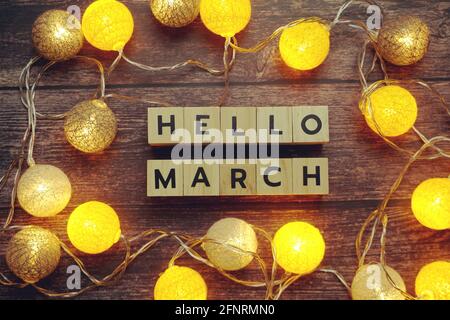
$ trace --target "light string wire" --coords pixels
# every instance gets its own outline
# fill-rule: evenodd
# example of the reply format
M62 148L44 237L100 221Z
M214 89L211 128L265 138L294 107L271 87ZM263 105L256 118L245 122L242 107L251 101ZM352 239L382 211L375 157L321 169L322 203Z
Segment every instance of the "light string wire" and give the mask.
M239 248L223 243L204 238L194 238L189 236L152 229L143 232L127 240L124 235L120 236L126 247L125 259L111 273L101 279L97 279L87 271L83 263L64 243L60 242L62 248L77 264L92 283L92 284L80 290L67 293L59 293L33 285L39 292L50 297L69 298L80 294L95 287L107 285L117 281L127 268L137 257L151 249L159 241L166 238L173 238L179 243L180 247L169 262L169 266L174 265L176 260L186 253L195 259L215 269L229 279L237 283L251 287L266 287L266 299L279 299L284 291L302 276L284 273L280 279L276 279L277 270L276 255L271 236L264 230L253 226L254 230L259 232L270 242L273 261L270 275L267 269L264 260L256 253L244 251ZM391 197L400 184L404 176L412 164L417 160L426 159L432 160L441 157L448 157L448 153L435 145L441 142L450 142L449 138L440 136L428 139L415 128L413 128L424 144L411 158L392 187L390 192L383 201L379 208L371 213L363 225L359 233L355 245L360 266L370 249L375 237L377 226L382 225L380 260L385 271L385 248L388 218L385 210ZM35 91L37 85L44 72L55 63L50 62L42 68L34 83L30 86L30 68L41 58L37 57L31 60L21 73L20 84L21 99L28 112L28 125L23 138L19 155L8 168L6 173L0 180L0 190L4 187L15 166L17 167L12 195L11 206L15 206L15 190L23 162L27 141L29 145L27 161L29 165L34 163L32 156L35 138L36 118L47 118L56 120L65 118L66 113L52 116L40 114L36 111L34 103ZM216 266L193 249L201 244L212 242L234 252L245 255L251 254L257 263L264 277L264 282L243 280L237 278ZM224 58L224 72L212 69L201 63L196 63L192 60L170 67L156 68L133 62L121 53L109 70L110 73L122 57L129 63L146 70L153 71L173 70L190 64L195 65L214 75L225 75L226 89L228 85L228 74L234 62L236 52L257 52L278 36L285 29L307 21L325 22L319 18L307 18L297 20L276 30L272 35L255 46L249 49L239 47L235 38L227 38L225 43ZM358 64L363 91L367 95L375 86L398 81L388 79L385 64L377 51L367 74L362 71L368 43L373 43L376 39L376 34L368 29L362 22L350 20L340 20L341 14L355 1L348 1L340 8L336 17L330 25L331 28L338 24L346 24L367 31L370 40L366 42ZM78 56L75 58L86 59L96 63L100 70L101 78L99 90L100 98L104 99L111 98L143 102L156 105L171 106L170 104L147 100L116 94L105 95L105 77L102 65L98 60L91 58ZM366 78L375 68L377 59L385 75L385 79L369 87ZM317 271L333 274L344 286L350 292L350 287L340 273L333 269L323 268ZM22 288L30 284L10 281L4 274L0 272L0 284ZM132 254L130 245L134 242L153 235L158 236L148 241ZM423 82L416 81L416 83L426 88L439 97L450 115L448 105L443 97L435 89ZM13 216L11 212L1 232L24 227L9 227ZM437 153L431 156L423 158L422 153L429 148L433 148ZM369 239L364 243L363 239L367 229L371 223L373 224ZM228 60L228 47L233 49L232 58ZM386 276L394 287L401 291L393 282L389 274ZM414 297L402 291L406 298L414 299ZM388 139L382 138L392 146ZM372 4L374 1L364 1Z
M364 44L358 58L358 72L361 84L362 91L361 98L359 102L359 108L363 116L368 115L371 120L374 124L378 135L392 148L401 154L409 156L408 161L402 169L399 175L380 204L367 218L363 224L357 236L355 243L355 247L358 260L358 267L363 266L376 237L378 228L381 228L380 240L380 251L379 260L387 279L392 287L399 291L407 300L415 300L422 297L416 297L401 289L393 280L386 268L386 243L388 222L389 218L386 212L389 202L400 186L404 178L414 163L420 160L433 160L443 158L450 159L450 149L446 150L438 145L443 143L447 146L450 142L450 137L439 135L428 139L420 130L413 126L412 130L419 137L421 144L420 148L416 151L412 151L402 147L387 137L383 135L382 131L374 117L370 96L377 89L386 85L417 85L424 88L436 98L438 98L440 104L445 110L447 115L450 115L450 107L444 96L426 82L421 80L394 80L389 78L387 71L386 64L377 47L376 38L367 29L368 40ZM375 69L378 62L384 78L369 85L368 80L369 76ZM370 68L364 72L368 46L372 46L374 53ZM424 155L428 149L432 149L434 153Z

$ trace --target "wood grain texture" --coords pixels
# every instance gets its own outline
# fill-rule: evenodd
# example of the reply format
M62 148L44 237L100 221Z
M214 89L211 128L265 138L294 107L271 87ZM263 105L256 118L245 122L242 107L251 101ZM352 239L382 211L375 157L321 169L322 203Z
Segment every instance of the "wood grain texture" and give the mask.
M327 251L323 266L335 267L350 281L356 268L354 241L361 224L387 192L406 160L383 143L367 126L357 107L360 88L356 74L356 57L364 36L359 32L340 25L332 32L332 52L324 65L309 73L301 73L288 69L281 61L275 43L256 55L239 54L231 78L231 97L227 105L265 106L328 105L330 116L330 143L323 146L286 146L281 149L281 157L329 157L329 176L330 194L326 196L224 197L161 199L146 197L146 174L147 159L169 159L171 148L154 148L147 145L147 105L114 100L108 101L119 121L119 132L116 140L108 150L98 155L84 155L75 150L65 141L62 122L38 121L35 159L39 162L57 165L67 173L72 182L74 194L68 207L57 217L47 220L32 218L18 208L15 225L37 224L51 229L68 244L65 229L68 216L77 205L90 200L99 200L111 204L121 217L123 233L130 236L149 228L160 228L202 236L216 220L227 217L238 217L273 232L287 222L299 219L312 223L322 230L327 244ZM0 39L0 171L4 171L18 150L19 142L26 125L26 114L19 100L16 83L21 69L34 53L30 39L31 26L35 18L45 10L77 4L85 8L90 1L1 1ZM449 161L420 161L414 165L389 206L390 225L388 233L388 263L400 272L412 293L415 275L423 264L439 259L450 259L450 235L448 231L437 232L421 227L410 211L410 195L416 185L428 177L449 175ZM126 49L127 55L137 61L157 66L174 64L189 58L197 58L220 67L223 41L209 33L198 20L185 29L173 30L160 26L151 15L147 0L124 1L130 8L136 20L135 35ZM182 106L209 106L217 104L222 94L222 80L190 68L163 74L140 71L122 62L108 81L108 92L159 100ZM393 78L406 79L419 77L429 81L450 100L450 94L450 20L450 3L446 1L382 1L388 15L417 14L430 25L432 36L429 53L421 63L407 68L387 67ZM43 113L61 113L94 93L99 79L94 67L75 60L57 65L44 78L36 97L37 108ZM279 26L299 17L316 15L331 19L342 2L333 0L280 0L266 1L254 0L252 22L238 38L243 47L253 45ZM99 288L82 295L86 299L150 299L156 279L166 266L177 245L166 240L137 260L114 287ZM283 295L283 299L348 299L347 293L332 276L316 273L300 280ZM246 288L232 283L215 272L186 258L180 261L202 273L208 283L210 299L257 299L264 297L264 290ZM417 87L410 87L420 106L417 126L429 136L449 133L450 122L436 100ZM90 270L100 275L112 270L122 257L123 248L117 246L101 256L82 256ZM64 271L72 262L66 255L56 273L42 282L43 286L59 290L64 289L67 276ZM44 298L31 288L22 290L0 287L0 299ZM107 67L116 56L112 53L102 53L86 44L81 54L99 58ZM355 6L345 14L353 18L365 18L365 7ZM257 266L253 265L237 274L244 278L258 278ZM417 148L413 134L397 139L404 147ZM1 218L6 216L9 199L5 191L0 197ZM270 261L268 245L261 239L261 254ZM0 254L3 254L10 234L0 237ZM377 259L377 242L369 258ZM4 259L0 259L0 270L7 270Z

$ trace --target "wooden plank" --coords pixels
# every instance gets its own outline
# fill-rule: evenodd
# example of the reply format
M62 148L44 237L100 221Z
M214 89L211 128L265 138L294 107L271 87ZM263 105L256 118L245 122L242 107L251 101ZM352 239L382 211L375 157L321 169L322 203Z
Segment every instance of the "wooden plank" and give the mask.
M183 164L176 164L170 160L147 160L147 196L152 197L162 197L183 196Z

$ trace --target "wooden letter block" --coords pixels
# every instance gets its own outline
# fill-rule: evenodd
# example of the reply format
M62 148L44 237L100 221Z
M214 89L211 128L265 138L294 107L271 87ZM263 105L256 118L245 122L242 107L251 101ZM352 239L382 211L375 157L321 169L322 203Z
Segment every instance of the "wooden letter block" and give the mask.
M328 106L300 106L298 107L293 107L293 142L299 144L321 144L329 142L329 129Z
M256 172L257 180L257 195L287 195L292 194L292 159L270 159L272 164L267 163L263 160L259 160L257 166Z
M220 166L220 196L238 196L255 195L257 194L256 177L256 164L224 164Z
M184 164L184 196L219 196L220 180L220 168L218 164Z
M301 195L325 195L329 193L328 158L302 158L300 159L293 159L293 193Z
M193 143L220 143L223 142L214 137L214 130L217 137L220 133L220 107L192 107L190 108L185 108L184 113L184 123L185 127L189 132Z
M183 108L179 107L158 107L156 108L148 108L148 143L151 145L172 145L181 142L177 139L174 139L173 134L176 129L184 129L184 113Z
M221 131L226 143L256 143L256 107L221 107ZM250 137L245 135L246 130L252 130L254 134L255 141L251 141ZM235 141L229 141L228 137L233 137Z
M284 144L293 142L292 129L292 107L257 107L257 124L259 143L277 143Z
M183 196L183 164L176 164L171 160L147 160L147 195L150 197L160 197Z

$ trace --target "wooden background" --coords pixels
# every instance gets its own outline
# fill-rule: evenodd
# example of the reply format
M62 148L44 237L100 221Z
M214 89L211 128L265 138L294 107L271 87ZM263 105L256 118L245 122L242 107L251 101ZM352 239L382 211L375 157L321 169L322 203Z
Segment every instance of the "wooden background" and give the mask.
M330 56L322 66L309 73L300 73L287 68L280 59L275 43L257 55L239 54L231 78L231 98L228 104L244 106L329 105L331 142L323 147L283 147L282 157L328 157L330 161L330 195L318 198L296 196L282 197L152 199L146 197L146 160L169 157L169 150L153 149L147 145L146 104L111 101L111 106L119 120L119 132L116 140L108 150L98 155L85 155L73 149L64 139L63 123L41 120L38 125L35 157L38 163L54 164L64 170L71 179L74 191L69 206L55 218L45 220L33 218L18 209L14 224L35 224L50 228L67 243L65 228L68 215L77 205L90 200L100 200L112 205L120 216L124 234L130 236L149 228L160 228L202 236L215 221L227 217L237 217L274 232L285 223L296 220L308 221L322 230L327 244L327 250L323 265L337 268L350 282L356 267L354 241L361 224L386 193L407 159L386 146L365 124L357 108L360 87L357 78L356 57L364 38L361 32L340 25L333 30ZM21 69L35 53L30 40L31 26L36 17L46 10L76 4L84 9L90 1L22 0L0 2L0 168L3 172L18 151L19 142L26 125L26 113L20 103L16 83ZM415 164L389 206L390 224L388 235L387 262L401 273L411 293L414 289L414 279L421 266L434 260L450 258L450 235L449 231L435 232L422 227L413 217L410 208L410 195L417 184L428 177L446 177L449 173L449 162L440 160ZM184 29L174 30L160 26L152 16L146 0L125 1L134 15L136 27L133 39L126 47L127 55L137 61L155 66L173 64L191 58L198 58L217 67L221 67L222 40L206 30L199 20ZM122 62L108 83L107 93L118 93L165 101L181 106L204 106L216 104L222 92L223 80L190 68L163 74L144 72ZM406 79L420 77L432 84L450 99L450 76L450 1L382 1L388 15L417 14L429 24L432 31L431 45L427 57L415 66L403 68L388 66L392 78ZM37 110L47 113L61 113L93 94L99 80L94 66L73 61L59 64L44 79L37 93ZM251 46L281 25L298 18L316 15L332 20L342 1L284 0L254 0L251 24L238 36L241 46ZM151 299L156 278L164 270L177 245L168 239L137 260L114 287L96 289L80 296L85 299ZM300 280L283 295L283 299L349 299L346 290L330 275L315 273ZM197 269L207 280L210 299L258 299L264 297L264 290L247 288L231 283L212 270L186 259L179 262ZM449 133L450 123L436 100L418 88L410 87L420 104L418 127L430 136ZM122 248L118 245L106 253L98 256L81 255L90 270L99 275L108 273L123 255ZM73 262L65 256L55 274L42 282L42 286L65 291L66 267ZM42 298L32 287L22 290L0 287L0 299ZM108 66L115 57L114 53L101 52L86 44L81 54L98 58ZM366 19L365 6L354 6L346 14L349 18ZM9 198L9 189L0 196L1 219L6 218ZM248 279L260 276L254 266L237 274ZM396 140L406 146L417 148L413 134ZM270 254L266 245L261 244L261 253L270 264ZM8 239L5 235L0 241L0 251L3 256ZM377 243L370 258L377 259ZM3 258L0 267L6 269Z

